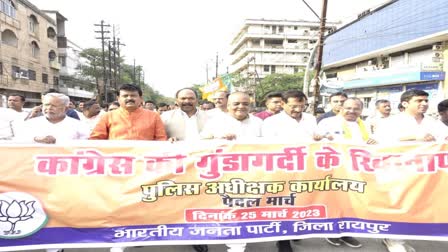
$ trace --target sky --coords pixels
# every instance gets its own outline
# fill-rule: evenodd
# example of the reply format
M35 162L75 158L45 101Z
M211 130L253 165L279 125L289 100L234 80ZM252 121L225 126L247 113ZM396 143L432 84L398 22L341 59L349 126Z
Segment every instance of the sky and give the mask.
M145 82L165 96L172 98L178 89L196 84L205 84L207 75L206 66L208 65L208 78L215 75L216 54L218 54L218 74L225 73L230 60L230 43L243 26L245 19L305 20L312 21L318 21L317 17L306 7L302 0L195 0L162 0L158 1L132 0L121 1L105 0L28 0L40 9L47 10L57 10L68 19L66 23L66 35L68 39L83 48L101 48L100 40L94 38L99 36L94 31L99 29L93 25L98 24L102 20L111 25L115 25L116 34L125 45L121 47L126 63L132 65L135 59L136 65L143 66ZM365 10L383 3L388 0L328 0L327 21L352 20L360 13ZM308 4L320 15L322 6L322 0L307 0Z

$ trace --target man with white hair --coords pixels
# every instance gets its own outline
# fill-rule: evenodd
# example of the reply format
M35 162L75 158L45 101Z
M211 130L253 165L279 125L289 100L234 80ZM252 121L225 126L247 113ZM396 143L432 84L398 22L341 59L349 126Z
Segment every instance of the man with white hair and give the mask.
M58 93L49 93L43 96L43 100L42 109L45 116L36 117L28 120L19 127L17 129L17 133L14 139L21 142L30 142L50 144L59 143L72 140L76 140L87 139L89 135L89 131L87 127L78 120L68 117L66 113L70 101L68 96Z

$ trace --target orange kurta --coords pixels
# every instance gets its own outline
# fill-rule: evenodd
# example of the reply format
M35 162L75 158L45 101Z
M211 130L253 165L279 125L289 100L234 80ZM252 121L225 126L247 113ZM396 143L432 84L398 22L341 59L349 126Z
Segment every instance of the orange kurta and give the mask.
M122 108L120 108L113 111L111 111L102 116L102 117L91 133L89 139L94 140L108 139L111 140L157 140L162 141L167 139L163 123L158 113L141 108L139 108L133 112L129 112Z

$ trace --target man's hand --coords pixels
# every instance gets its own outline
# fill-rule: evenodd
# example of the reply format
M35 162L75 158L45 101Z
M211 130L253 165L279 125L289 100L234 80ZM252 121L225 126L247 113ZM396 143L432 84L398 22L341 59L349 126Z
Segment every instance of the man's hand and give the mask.
M236 135L234 134L226 134L222 136L223 139L230 140L235 140L236 139Z
M424 134L423 139L421 139L422 141L427 142L436 141L436 138L430 134L429 133L425 135Z
M52 136L47 136L43 137L36 137L35 136L34 141L38 143L51 144L55 144L56 142L56 138Z
M37 106L33 107L33 108L27 117L27 119L33 118L35 117L42 112L42 106L40 105L41 106Z
M379 143L374 139L370 138L369 138L366 143L371 145Z

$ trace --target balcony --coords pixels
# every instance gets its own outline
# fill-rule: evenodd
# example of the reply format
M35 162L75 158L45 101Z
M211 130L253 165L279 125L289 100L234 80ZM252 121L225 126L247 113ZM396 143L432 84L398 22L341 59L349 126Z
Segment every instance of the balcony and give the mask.
M57 39L57 47L60 48L67 48L67 38L62 36L58 36Z
M52 68L58 70L62 67L61 66L56 60L50 60L49 63L50 68Z

